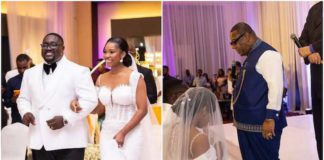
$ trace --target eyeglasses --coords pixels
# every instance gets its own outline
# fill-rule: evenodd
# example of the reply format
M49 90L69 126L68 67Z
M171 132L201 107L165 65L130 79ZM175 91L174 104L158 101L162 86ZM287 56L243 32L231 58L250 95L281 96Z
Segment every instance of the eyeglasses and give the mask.
M60 43L56 43L55 42L48 44L49 43L40 44L42 49L47 49L49 47L51 49L55 49L56 48L60 45L62 44Z
M245 32L241 34L235 39L230 42L230 45L236 45L239 40L244 36Z

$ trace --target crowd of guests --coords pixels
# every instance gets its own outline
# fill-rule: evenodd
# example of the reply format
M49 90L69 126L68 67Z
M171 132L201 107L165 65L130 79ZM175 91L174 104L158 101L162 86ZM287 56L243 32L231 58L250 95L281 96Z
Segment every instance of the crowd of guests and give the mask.
M185 70L185 74L181 79L179 76L175 76L180 80L182 80L182 84L183 83L189 87L204 87L210 90L217 96L218 100L229 100L231 96L233 90L233 86L238 75L239 71L241 67L241 63L239 61L235 61L234 66L231 67L233 68L228 68L225 74L225 70L222 68L218 69L217 73L213 74L213 77L209 77L209 73L204 73L202 69L198 69L195 76L189 72L191 71L187 69ZM232 69L235 69L234 73L232 73Z

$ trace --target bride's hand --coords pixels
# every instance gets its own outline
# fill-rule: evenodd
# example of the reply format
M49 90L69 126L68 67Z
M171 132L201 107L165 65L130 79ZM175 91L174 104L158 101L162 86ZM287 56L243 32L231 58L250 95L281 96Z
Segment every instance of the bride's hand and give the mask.
M118 149L119 148L123 147L125 136L122 132L118 132L113 138L115 139L118 145Z
M71 105L70 103L70 108L73 112L78 113L82 110L82 109L79 104L77 100L72 100Z

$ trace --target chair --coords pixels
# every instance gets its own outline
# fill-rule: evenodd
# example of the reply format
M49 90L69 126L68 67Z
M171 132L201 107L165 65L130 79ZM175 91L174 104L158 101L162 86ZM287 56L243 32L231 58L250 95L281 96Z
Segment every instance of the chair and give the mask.
M2 140L1 145L1 159L4 160L24 160L25 158L26 150L28 142L29 132L29 128L21 123L14 123L3 128L1 136Z

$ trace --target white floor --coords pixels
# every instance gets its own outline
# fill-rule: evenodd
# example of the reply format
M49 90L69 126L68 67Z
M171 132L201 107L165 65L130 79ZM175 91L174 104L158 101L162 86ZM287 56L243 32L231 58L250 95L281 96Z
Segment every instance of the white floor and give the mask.
M318 160L316 146L315 136L312 119L312 115L303 115L299 116L287 117L288 125L286 128L284 128L281 140L280 153L280 160ZM226 139L228 148L228 152L230 155L230 160L242 160L242 156L241 158L236 129L232 123L224 125Z

